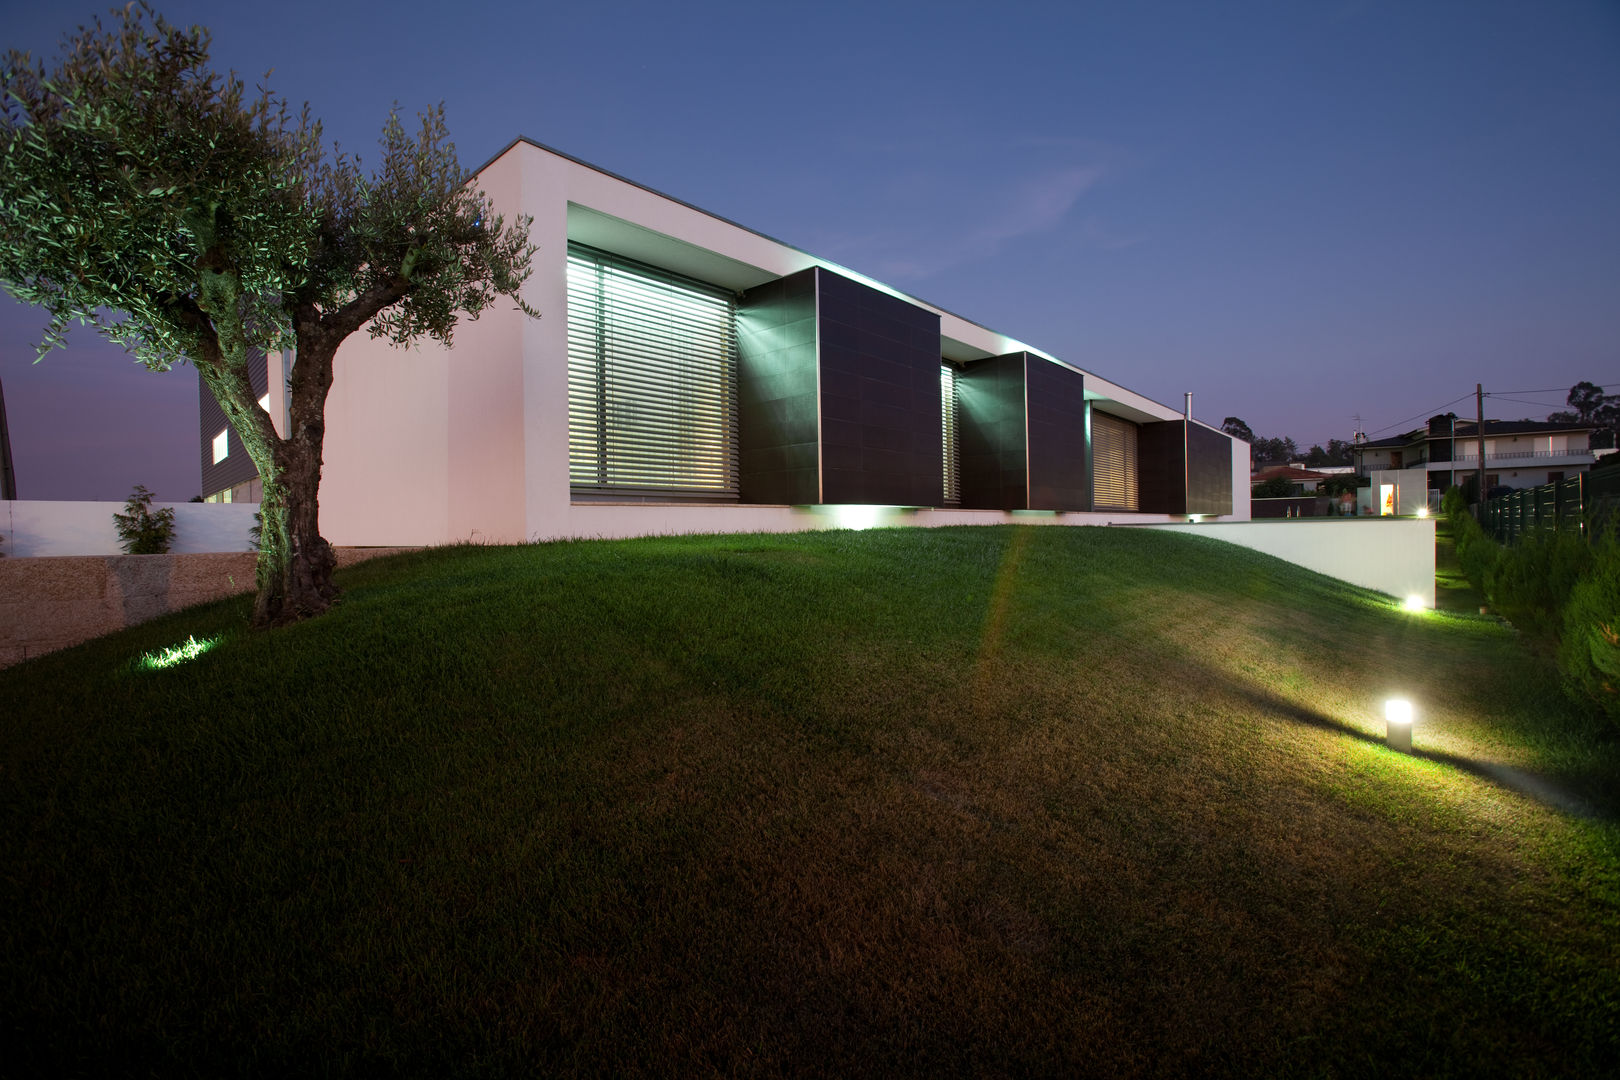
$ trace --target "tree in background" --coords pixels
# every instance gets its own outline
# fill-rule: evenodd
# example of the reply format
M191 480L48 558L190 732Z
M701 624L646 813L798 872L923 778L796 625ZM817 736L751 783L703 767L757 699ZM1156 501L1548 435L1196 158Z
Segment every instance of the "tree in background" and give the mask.
M534 252L524 219L506 226L458 163L439 107L424 114L414 138L393 113L382 130L380 167L367 177L356 158L322 151L320 124L262 89L252 98L239 78L210 70L206 30L174 28L144 4L127 7L109 32L98 21L70 38L54 72L13 51L0 71L0 282L19 299L45 308L50 318L41 353L61 344L65 327L79 321L125 347L152 371L190 360L238 433L263 481L263 530L253 622L262 627L324 612L335 596L333 551L319 533L317 506L326 403L337 347L360 328L401 347L426 337L449 344L460 312L474 318L504 295L535 316L519 297ZM287 437L279 437L248 381L249 351L294 349Z
M1253 443L1255 439L1252 429L1240 418L1229 416L1222 421L1221 430L1230 436L1248 442Z
M1570 410L1553 412L1546 417L1549 422L1590 424L1594 429L1593 446L1612 446L1616 434L1620 429L1620 395L1606 395L1601 387L1588 381L1580 381L1572 387L1566 400Z
M1256 466L1264 464L1284 464L1303 459L1298 447L1291 437L1274 438L1256 439L1253 443L1253 459Z
M1319 445L1313 445L1305 456L1304 460L1307 467L1316 468L1352 464L1352 443L1338 439L1331 439L1326 449Z

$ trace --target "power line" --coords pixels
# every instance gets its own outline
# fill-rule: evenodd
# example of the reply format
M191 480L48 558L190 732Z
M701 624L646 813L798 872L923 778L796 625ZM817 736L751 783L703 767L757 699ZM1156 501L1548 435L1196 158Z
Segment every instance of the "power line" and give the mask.
M1473 394L1465 394L1434 408L1425 410L1419 413L1368 433L1369 437L1395 428L1401 427L1415 420L1422 419L1438 414L1441 410L1465 400Z
M1521 404L1533 405L1556 410L1567 402L1541 402L1511 397L1497 393L1495 394L1487 394L1486 396L1497 400L1514 402Z
M1573 388L1561 387L1551 388L1525 390L1517 390L1501 392L1485 392L1487 397L1505 394L1540 393L1562 393L1566 394ZM1620 383L1613 383L1609 384L1596 384L1600 390L1620 387Z

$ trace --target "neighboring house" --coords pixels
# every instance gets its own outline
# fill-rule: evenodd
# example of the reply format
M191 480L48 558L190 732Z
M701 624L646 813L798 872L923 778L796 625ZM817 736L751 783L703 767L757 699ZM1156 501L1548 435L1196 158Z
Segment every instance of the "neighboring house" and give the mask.
M1251 476L1251 491L1260 485L1279 478L1289 481L1293 486L1293 494L1297 496L1315 494L1320 484L1330 478L1331 474L1325 471L1312 470L1296 465L1274 465L1262 469Z
M479 171L478 181L504 216L531 215L536 268L523 293L540 320L502 305L457 328L453 351L432 343L401 351L359 333L340 349L328 407L321 503L322 533L338 545L401 545L696 532L781 531L871 521L923 524L1050 520L1076 524L1248 517L1248 444L1086 370L817 257L528 140L517 139ZM256 499L254 474L236 437L205 393L201 434L206 496ZM291 357L273 353L252 370L274 424L285 429L284 385Z
M219 404L199 378L202 487L205 502L259 502L262 495L262 483L233 426L228 423ZM268 360L263 353L254 352L249 355L247 363L251 387L260 395L259 404L271 412L268 388ZM271 415L286 416L283 405ZM278 430L285 426L278 420Z
M1590 445L1591 424L1488 420L1484 421L1485 490L1501 486L1524 488L1555 482L1589 469L1596 459ZM1432 417L1426 427L1384 439L1358 443L1353 448L1358 476L1370 477L1374 472L1422 469L1427 472L1427 488L1442 491L1454 484L1466 487L1476 478L1479 465L1479 435L1477 422L1449 415Z

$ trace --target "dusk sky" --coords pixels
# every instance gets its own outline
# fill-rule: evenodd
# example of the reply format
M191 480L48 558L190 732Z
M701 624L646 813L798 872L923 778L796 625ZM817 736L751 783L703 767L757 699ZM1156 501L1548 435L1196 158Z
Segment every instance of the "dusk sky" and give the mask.
M211 27L216 65L258 77L324 119L327 136L368 159L392 101L410 115L443 99L463 165L475 168L520 134L880 280L1168 404L1191 390L1199 420L1242 416L1260 436L1290 435L1303 447L1362 430L1378 438L1448 406L1471 416L1475 383L1497 393L1487 415L1543 418L1578 380L1620 385L1620 5L1611 0L1204 3L537 3L160 3L170 21ZM198 494L197 379L190 368L152 375L85 331L35 366L43 314L0 295L0 368L22 498L122 499L137 482L172 500ZM54 57L62 34L103 7L0 1L0 44Z

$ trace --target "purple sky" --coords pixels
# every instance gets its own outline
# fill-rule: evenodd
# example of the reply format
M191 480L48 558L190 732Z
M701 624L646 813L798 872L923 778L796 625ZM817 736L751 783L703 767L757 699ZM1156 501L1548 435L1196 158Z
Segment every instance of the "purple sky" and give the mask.
M443 99L464 164L477 166L520 133L850 267L1173 405L1190 389L1200 420L1240 415L1261 435L1291 435L1303 446L1364 430L1375 436L1473 391L1475 383L1517 399L1487 402L1494 417L1545 416L1578 379L1620 384L1620 5L1608 0L1291 3L821 3L816 5L327 3L162 3L171 21L211 26L216 64L256 75L274 67L271 85L324 118L328 136L366 155L393 100L409 113ZM198 491L197 386L192 370L150 375L86 333L34 366L42 315L0 296L0 367L22 497L121 499L137 481L174 500ZM64 30L101 9L0 1L0 45L53 55Z

